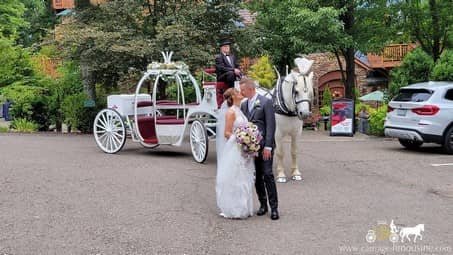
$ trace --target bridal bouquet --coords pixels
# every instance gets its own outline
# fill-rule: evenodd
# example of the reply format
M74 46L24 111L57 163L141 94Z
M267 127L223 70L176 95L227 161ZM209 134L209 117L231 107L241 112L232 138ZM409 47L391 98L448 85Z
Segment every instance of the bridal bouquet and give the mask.
M247 156L254 156L254 157L258 156L258 153L260 149L260 143L263 138L256 125L252 123L249 122L248 124L242 125L238 127L234 130L237 144L239 145L242 150L243 153Z

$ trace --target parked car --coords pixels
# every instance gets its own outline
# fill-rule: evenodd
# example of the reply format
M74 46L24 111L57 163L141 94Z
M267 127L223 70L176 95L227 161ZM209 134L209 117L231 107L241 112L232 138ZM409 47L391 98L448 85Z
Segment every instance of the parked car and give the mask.
M419 147L424 143L434 143L441 144L447 153L453 154L453 82L425 82L415 84L401 88L398 95L389 103L388 110L384 127L384 131L386 136L398 138L401 145L409 149L414 149Z

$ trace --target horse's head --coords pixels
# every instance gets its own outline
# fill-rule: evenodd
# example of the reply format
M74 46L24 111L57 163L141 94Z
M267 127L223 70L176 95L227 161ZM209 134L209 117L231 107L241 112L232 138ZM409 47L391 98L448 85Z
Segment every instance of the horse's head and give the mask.
M295 110L299 118L302 119L311 116L311 105L313 97L313 73L311 72L307 75L303 75L297 72L292 71L291 74L294 84L292 92L292 95L295 107Z

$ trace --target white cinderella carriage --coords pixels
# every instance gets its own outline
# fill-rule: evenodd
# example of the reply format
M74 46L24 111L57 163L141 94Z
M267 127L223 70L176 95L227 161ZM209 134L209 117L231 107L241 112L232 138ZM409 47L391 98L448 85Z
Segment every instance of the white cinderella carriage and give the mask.
M204 94L203 98L197 82L191 74L187 65L182 62L171 62L172 52L162 52L164 63L151 63L136 87L135 94L121 95L110 95L107 99L107 108L100 111L95 118L93 130L95 140L99 148L106 153L118 153L123 147L127 137L147 148L154 148L160 145L180 146L189 139L193 157L196 162L203 163L206 159L208 154L209 140L216 137L215 128L218 112L216 97L216 85L208 83L203 86ZM176 95L174 98L163 100L166 89L173 89ZM150 93L144 93L148 84L152 85ZM192 92L192 99L187 96L188 92Z

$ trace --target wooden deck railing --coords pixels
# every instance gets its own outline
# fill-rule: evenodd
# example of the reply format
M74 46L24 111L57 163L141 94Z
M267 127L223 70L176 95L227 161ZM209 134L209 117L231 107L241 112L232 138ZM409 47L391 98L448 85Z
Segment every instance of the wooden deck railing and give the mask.
M52 0L52 5L53 9L57 10L64 9L70 9L75 8L75 1L73 0Z
M385 47L380 55L370 53L367 55L369 63L372 68L390 68L394 67L399 66L402 60L407 54L417 46L414 44L392 44Z

